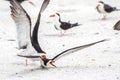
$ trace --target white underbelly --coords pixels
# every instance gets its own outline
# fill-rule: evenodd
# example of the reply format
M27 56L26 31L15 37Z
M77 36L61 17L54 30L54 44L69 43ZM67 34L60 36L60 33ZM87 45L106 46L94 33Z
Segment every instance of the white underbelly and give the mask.
M99 6L98 9L100 13L105 14L107 13L104 8L104 6Z

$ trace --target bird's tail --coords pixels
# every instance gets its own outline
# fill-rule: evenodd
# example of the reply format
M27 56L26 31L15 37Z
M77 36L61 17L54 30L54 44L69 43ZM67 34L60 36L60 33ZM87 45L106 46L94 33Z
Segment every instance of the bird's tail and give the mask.
M74 25L73 23L71 27L74 27L82 25L83 24L74 23Z
M118 9L115 7L113 7L113 10L116 11L120 11L120 9Z
M120 9L116 9L116 11L120 11Z

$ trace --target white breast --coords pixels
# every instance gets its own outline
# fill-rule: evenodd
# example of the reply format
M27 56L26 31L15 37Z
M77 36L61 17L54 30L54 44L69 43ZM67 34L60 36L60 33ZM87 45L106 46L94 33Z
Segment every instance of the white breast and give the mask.
M104 8L104 5L100 3L99 2L100 7L99 5L98 10L101 12L99 13L106 14L107 13Z

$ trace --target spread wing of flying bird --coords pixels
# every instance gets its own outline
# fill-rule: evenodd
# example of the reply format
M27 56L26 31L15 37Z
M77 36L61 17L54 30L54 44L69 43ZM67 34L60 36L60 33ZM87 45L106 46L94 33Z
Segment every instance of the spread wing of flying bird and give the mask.
M16 0L20 3L21 3L27 0ZM12 1L10 0L5 0L8 1Z
M48 60L52 60L54 62L63 57L70 54L78 51L89 47L95 45L95 44L103 42L108 40L109 39L106 39L98 41L92 43L80 46L79 46L72 48L66 50L56 55L51 59ZM41 56L33 55L35 56L29 55L31 56L22 56L20 57L33 58L34 59L35 58L39 58Z
M113 29L114 27L114 30L120 30L120 20L114 25Z
M53 62L54 62L64 56L75 52L86 48L94 45L101 42L107 41L107 39L103 39L105 40L102 40L88 44L76 47L72 48L69 49L62 52L58 54L54 57L52 58Z
M40 13L44 11L47 7L50 1L51 0L44 0L43 5L41 7Z
M38 30L40 22L41 14L41 12L43 12L47 6L49 2L49 0L44 0L44 1L40 9L40 11L35 25L33 31L32 38L31 35L31 21L30 17L20 4L15 0L11 0L10 2L12 6L10 6L11 10L11 15L13 19L16 24L17 27L18 39L19 46L21 49L24 45L25 46L27 47L29 43L30 45L32 42L32 45L37 52L39 53L43 53L44 51L43 52L39 45L38 41L37 37L38 38L37 34L38 36Z
M28 45L30 43L30 39L31 31L30 32L31 28L31 20L28 14L27 13L17 1L13 0L10 1L10 2L12 6L10 6L11 10L11 14L12 18L14 21L16 25L17 33L17 37L18 41L19 49L25 49Z
M20 3L21 3L25 1L28 1L31 5L35 6L35 4L29 0L16 0ZM12 1L10 0L5 0L8 1Z

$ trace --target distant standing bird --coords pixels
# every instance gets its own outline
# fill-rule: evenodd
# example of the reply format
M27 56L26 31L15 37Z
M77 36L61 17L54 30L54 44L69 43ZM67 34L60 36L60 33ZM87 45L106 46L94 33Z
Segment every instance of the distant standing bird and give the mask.
M58 16L59 18L58 17L59 24L58 25L54 25L54 26L56 30L60 30L61 31L60 35L63 36L66 31L66 30L70 29L74 27L80 26L82 24L74 23L70 23L70 21L66 22L62 21L61 18L60 14L58 13L50 15L50 17L54 17Z
M28 1L30 4L34 6L35 4L30 0L15 0L18 1L20 3L25 2L23 1ZM8 1L12 1L10 0L5 0Z
M102 14L103 14L103 16L102 20L105 20L106 18L106 14L109 13L113 12L114 11L120 11L120 9L118 9L115 7L111 7L110 5L106 4L102 1L99 1L96 7L97 11Z
M114 25L113 29L114 27L114 30L120 30L120 20Z

